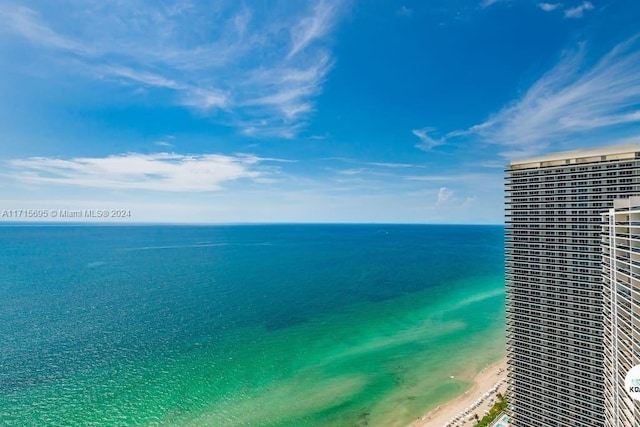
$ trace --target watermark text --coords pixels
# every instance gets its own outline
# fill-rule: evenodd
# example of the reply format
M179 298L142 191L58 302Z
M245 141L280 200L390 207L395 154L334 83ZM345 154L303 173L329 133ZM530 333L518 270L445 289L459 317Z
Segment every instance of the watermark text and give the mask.
M134 213L129 209L0 209L0 221L15 220L40 220L45 221L49 220L86 219L120 219L127 220L132 218Z

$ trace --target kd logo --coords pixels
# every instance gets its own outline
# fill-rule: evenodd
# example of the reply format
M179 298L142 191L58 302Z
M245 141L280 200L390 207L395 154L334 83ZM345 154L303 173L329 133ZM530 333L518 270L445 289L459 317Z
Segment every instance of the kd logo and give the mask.
M637 365L630 369L625 378L625 388L630 396L634 399L640 401L640 365Z

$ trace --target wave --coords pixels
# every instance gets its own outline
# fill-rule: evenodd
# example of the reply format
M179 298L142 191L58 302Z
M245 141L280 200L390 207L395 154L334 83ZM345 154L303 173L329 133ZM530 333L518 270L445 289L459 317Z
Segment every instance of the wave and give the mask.
M96 262L91 262L87 263L86 267L89 268L95 268L106 264L106 262L102 261L94 261Z
M152 246L139 247L129 248L125 248L122 250L129 251L155 250L160 249L171 249L194 248L208 247L223 246L227 246L227 243L207 243L205 244L201 244L179 245Z

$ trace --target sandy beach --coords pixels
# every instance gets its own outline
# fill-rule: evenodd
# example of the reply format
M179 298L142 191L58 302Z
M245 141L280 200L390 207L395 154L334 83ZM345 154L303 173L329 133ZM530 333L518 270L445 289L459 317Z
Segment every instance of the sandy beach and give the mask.
M488 366L475 376L473 386L463 394L452 400L441 405L437 408L410 424L410 427L441 427L445 425L453 418L462 413L494 386L499 383L498 392L504 394L506 390L506 369L506 358L498 362ZM469 417L476 413L482 418L486 412L492 407L495 400L495 394L492 394L489 398L485 398L484 401L469 414L453 425L464 425L473 426L475 422L468 421Z

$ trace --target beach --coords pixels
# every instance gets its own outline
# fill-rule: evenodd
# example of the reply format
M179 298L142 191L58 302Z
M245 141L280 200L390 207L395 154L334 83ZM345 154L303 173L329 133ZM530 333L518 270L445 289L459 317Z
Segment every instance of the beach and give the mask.
M427 427L444 426L452 419L461 414L474 403L497 384L499 385L496 391L504 395L506 388L506 357L498 362L488 366L476 375L473 385L469 390L456 398L443 404L410 424L410 427ZM456 425L467 425L471 426L475 424L474 420L469 422L469 418L476 414L481 418L493 405L496 399L494 393L489 397L484 399L482 403L467 415L461 418Z

